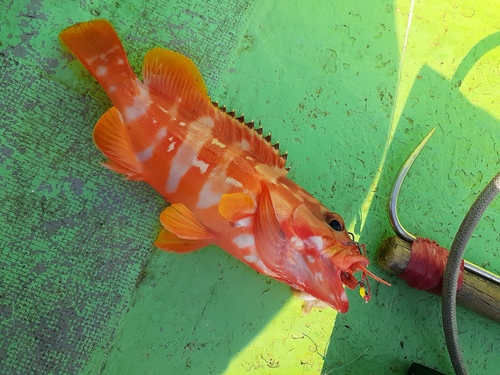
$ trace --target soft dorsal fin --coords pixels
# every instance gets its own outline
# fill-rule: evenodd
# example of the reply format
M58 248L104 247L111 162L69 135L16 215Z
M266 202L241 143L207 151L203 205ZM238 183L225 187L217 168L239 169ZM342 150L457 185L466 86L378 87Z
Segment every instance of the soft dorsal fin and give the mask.
M143 82L169 102L175 105L184 112L191 115L195 118L202 116L203 104L207 104L208 100L207 91L204 81L198 69L188 57L173 51L160 48L154 48L147 53L144 58L142 73L143 77Z
M285 167L287 154L280 155L278 143L271 145L271 134L262 137L262 128L254 129L253 121L244 124L243 115L235 119L235 111L227 113L225 107L219 108L216 103L212 103L207 94L207 90L202 77L195 64L187 57L176 52L160 48L154 48L145 55L142 74L144 83L170 103L176 106L184 114L210 127L218 139L223 138L237 144L255 158L264 163L282 170L285 175L287 171Z

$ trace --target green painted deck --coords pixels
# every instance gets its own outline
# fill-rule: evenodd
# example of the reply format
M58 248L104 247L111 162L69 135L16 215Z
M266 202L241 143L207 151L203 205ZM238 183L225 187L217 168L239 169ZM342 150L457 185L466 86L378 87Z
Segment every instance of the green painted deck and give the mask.
M393 235L385 210L393 177L408 154L433 126L438 130L410 171L400 199L400 217L409 230L434 239L448 248L464 215L479 192L500 168L500 8L487 1L467 0L452 3L416 2L405 44L410 1L386 2L268 0L87 1L5 0L0 21L0 375L53 374L196 374L405 374L412 361L452 373L441 327L440 298L408 288L405 283L381 270L374 261L381 240ZM111 105L101 88L58 41L58 32L73 23L96 18L108 18L116 27L137 73L145 52L156 45L170 48L189 56L200 68L212 98L263 125L289 154L290 177L342 216L357 239L367 245L372 270L394 284L390 288L372 282L373 299L366 305L355 291L349 292L351 311L338 316L329 308L300 317L300 301L292 298L287 286L260 275L214 246L186 255L166 254L151 246L159 229L158 215L166 203L145 184L128 181L98 165L104 159L92 144L91 133L96 120ZM465 357L471 374L498 374L500 326L459 307L458 324ZM500 274L500 200L496 199L480 223L465 258Z

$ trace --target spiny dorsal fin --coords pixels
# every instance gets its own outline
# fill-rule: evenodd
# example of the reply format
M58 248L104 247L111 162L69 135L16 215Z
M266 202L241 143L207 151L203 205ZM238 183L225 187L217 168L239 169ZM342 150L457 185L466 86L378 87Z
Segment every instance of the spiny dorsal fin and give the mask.
M230 138L243 145L248 144L248 152L257 159L269 165L283 169L286 174L289 170L285 167L288 153L279 154L279 141L271 145L271 139L272 135L270 132L265 136L263 136L263 127L256 128L253 120L246 122L243 114L236 118L234 109L230 112L226 112L226 106L219 107L217 102L211 102L215 108L219 112L218 116L222 121L215 123L215 130L225 135L229 134Z
M253 120L245 124L243 115L236 118L234 109L228 112L225 106L219 108L217 102L210 102L202 76L194 63L187 57L173 51L160 48L154 48L145 55L143 69L143 80L147 85L170 103L175 104L185 115L190 117L194 120L202 121L203 118L214 118L213 130L215 135L237 143L252 156L264 163L283 170L286 175L287 170L285 169L286 157L280 156L277 144L270 145L271 133L262 138L263 128L254 129Z

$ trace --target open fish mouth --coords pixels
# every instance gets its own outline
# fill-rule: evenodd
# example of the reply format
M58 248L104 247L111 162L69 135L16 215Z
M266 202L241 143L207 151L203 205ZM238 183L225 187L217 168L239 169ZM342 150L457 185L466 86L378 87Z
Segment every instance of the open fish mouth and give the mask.
M371 291L368 276L384 285L391 286L391 284L376 275L367 269L368 261L366 257L366 246L353 240L346 244L356 246L360 254L363 258L364 262L355 261L351 264L348 270L341 270L340 277L342 284L351 289L355 289L359 285L360 289L359 290L360 295L368 302L371 297ZM357 280L353 273L358 271L362 271L361 280ZM352 232L348 234L353 238Z

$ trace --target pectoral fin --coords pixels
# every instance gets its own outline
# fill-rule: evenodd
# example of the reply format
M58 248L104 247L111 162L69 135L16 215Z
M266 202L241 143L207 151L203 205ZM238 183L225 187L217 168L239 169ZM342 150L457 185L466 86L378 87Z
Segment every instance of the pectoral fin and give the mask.
M269 268L274 269L278 268L285 263L287 255L287 240L278 220L273 205L269 189L266 184L262 183L262 190L259 198L255 222L255 235L257 251L264 262Z
M222 195L219 205L219 213L227 220L232 223L249 216L255 212L255 203L253 199L248 195L243 193L235 193L233 194L226 194Z

